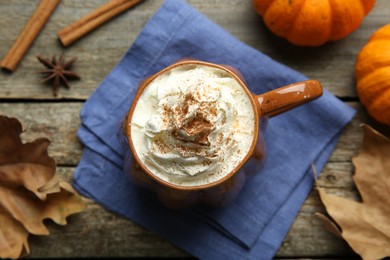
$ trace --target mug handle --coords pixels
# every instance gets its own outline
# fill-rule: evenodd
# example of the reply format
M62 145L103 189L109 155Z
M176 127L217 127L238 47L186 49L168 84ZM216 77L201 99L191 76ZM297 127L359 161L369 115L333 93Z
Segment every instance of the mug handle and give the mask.
M306 80L275 89L260 95L255 95L255 99L257 100L257 108L260 116L265 116L272 117L280 114L303 104L313 100L319 97L323 94L323 90L320 82L316 80Z

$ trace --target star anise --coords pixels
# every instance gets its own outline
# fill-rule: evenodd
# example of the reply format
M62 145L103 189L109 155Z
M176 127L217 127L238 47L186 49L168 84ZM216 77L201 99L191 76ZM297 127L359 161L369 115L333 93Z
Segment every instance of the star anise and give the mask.
M52 59L46 59L37 55L37 59L48 68L40 71L40 72L43 77L42 82L52 82L53 88L53 95L57 97L58 90L61 84L65 86L66 88L70 88L68 81L70 79L80 79L79 75L71 71L70 69L75 62L76 62L77 58L74 58L67 62L65 62L64 58L64 54L63 52L58 60L57 60L54 54Z

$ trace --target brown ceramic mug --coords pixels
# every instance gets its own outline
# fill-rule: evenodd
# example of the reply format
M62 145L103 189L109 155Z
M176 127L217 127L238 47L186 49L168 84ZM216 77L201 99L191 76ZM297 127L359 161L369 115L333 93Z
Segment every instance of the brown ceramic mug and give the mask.
M265 156L264 142L262 133L265 120L322 96L322 86L317 80L309 80L292 84L258 95L251 93L246 86L239 72L230 67L196 60L184 60L169 66L143 81L140 86L124 123L124 129L132 156L124 165L124 171L132 181L156 193L165 206L172 208L181 208L200 203L216 206L224 206L236 198L248 177L259 171Z

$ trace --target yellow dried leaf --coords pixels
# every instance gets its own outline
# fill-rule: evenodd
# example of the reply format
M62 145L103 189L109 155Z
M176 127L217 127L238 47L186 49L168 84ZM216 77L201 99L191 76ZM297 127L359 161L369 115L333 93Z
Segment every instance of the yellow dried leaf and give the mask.
M47 219L52 219L56 223L62 225L67 225L66 217L72 214L77 213L83 211L86 207L86 205L69 184L63 181L60 181L59 185L61 189L60 192L51 194L44 203L42 201L40 205L41 207L40 215L36 218Z
M56 224L66 225L66 216L83 211L86 205L68 183L59 180L56 174L56 167L54 159L49 156L47 150L50 141L44 138L40 138L30 143L22 143L20 136L22 132L22 127L20 123L17 119L0 116L0 258L18 258L24 253L29 253L29 249L27 239L29 234L44 235L48 235L49 231L43 223L44 219L52 219Z
M28 233L21 224L6 212L0 209L0 228L0 245L0 255L3 259L5 257L14 259L19 257L22 253L25 249L28 254L29 250L27 239L28 237ZM2 228L7 227L9 228Z
M0 184L15 187L22 186L36 194L40 199L45 199L47 192L39 190L46 184L55 177L55 171L56 167L55 160L48 155L47 150L50 141L45 138L40 138L30 143L22 143L20 136L22 132L22 127L20 123L17 119L0 116ZM59 181L55 179L57 183Z
M355 252L359 254L363 259L380 259L390 255L390 140L373 129L364 124L364 140L359 155L352 160L355 167L355 172L353 179L362 198L361 202L354 201L334 195L327 194L323 189L319 188L320 197L328 213L341 229L341 235L347 242Z

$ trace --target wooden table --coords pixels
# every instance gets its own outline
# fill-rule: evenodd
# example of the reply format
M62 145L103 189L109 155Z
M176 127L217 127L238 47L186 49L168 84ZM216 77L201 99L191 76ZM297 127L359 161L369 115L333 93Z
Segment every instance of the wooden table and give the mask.
M63 0L14 73L0 72L0 114L18 118L22 123L26 133L22 135L27 142L40 137L48 137L52 142L49 148L49 154L56 159L59 174L69 180L82 154L82 146L75 135L80 123L79 112L84 102L112 69L135 39L143 26L158 8L162 4L162 0L148 0L126 12L66 49L61 46L56 37L57 31L102 4L106 0ZM351 158L357 154L362 140L362 130L359 125L366 122L388 135L390 130L380 125L369 118L358 100L355 88L354 73L354 64L356 55L374 31L390 21L390 0L380 0L358 29L345 39L316 48L296 47L270 33L263 24L261 19L253 10L250 0L209 1L189 0L190 4L239 39L277 60L305 74L310 78L319 79L328 90L358 111L351 123L346 127L338 144L321 174L319 184L329 192L352 198L358 197L351 177L354 171ZM167 241L131 222L108 212L91 201L86 212L69 217L69 224L63 227L48 222L51 236L29 236L32 258L98 256L159 256L180 257L188 255ZM274 258L317 258L356 257L346 243L325 231L320 221L314 216L314 212L325 212L317 193L314 189L302 207L291 229ZM50 87L40 83L38 71L42 66L36 61L36 55L51 56L63 52L69 58L77 56L79 60L73 68L82 76L82 80L71 82L71 89L60 88L58 97L54 98ZM4 56L37 6L38 0L0 0L0 57Z

